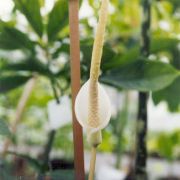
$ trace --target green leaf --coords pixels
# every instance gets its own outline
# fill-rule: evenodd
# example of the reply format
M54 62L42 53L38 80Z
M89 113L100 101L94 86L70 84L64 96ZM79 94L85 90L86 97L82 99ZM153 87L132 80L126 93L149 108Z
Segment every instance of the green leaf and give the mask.
M125 53L122 55L117 54L116 56L110 59L104 64L103 65L102 69L105 70L107 70L113 68L136 61L140 55L139 50L140 52L140 47L141 46L137 45L135 47L130 49ZM179 40L171 38L154 38L156 39L152 39L150 50L150 52L151 54L156 53L163 51L173 51L176 47L179 41Z
M14 0L16 6L18 10L22 12L25 16L29 22L32 27L40 37L42 36L43 32L43 27L42 18L40 12L40 4L38 0Z
M3 49L9 50L22 49L28 49L33 50L34 49L33 42L29 40L29 39L25 33L23 33L15 28L13 27L8 27L5 23L1 23L0 41L0 48Z
M117 87L117 88L134 89L141 91L153 91L158 90L164 88L173 82L173 80L179 76L179 72L174 68L171 65L157 61L152 61L142 59L144 60L138 60L127 65L122 66L118 68L115 68L106 73L102 78L101 76L101 81L110 85Z
M163 89L159 91L153 92L152 96L153 100L156 105L162 101L166 101L170 110L173 111L177 111L179 109L180 105L180 77L178 77L174 82L164 89Z
M48 68L46 66L36 59L35 60L33 59L27 59L22 62L18 63L8 63L10 64L4 63L6 64L1 65L1 70L2 68L1 72L6 71L15 71L15 72L19 71L23 71L36 72L43 75L52 76L52 74Z
M64 0L58 0L55 4L52 10L49 15L49 19L48 23L47 28L48 37L49 41L52 41L56 36L58 32L68 24L68 1Z
M36 159L29 156L25 154L18 153L10 151L8 151L8 154L16 155L17 156L24 159L25 160L26 160L29 165L37 171L40 172L42 167L41 162L38 162L40 161Z
M11 133L6 122L0 119L0 135L6 136L10 136L11 134Z
M0 79L0 93L4 93L8 91L16 88L19 87L19 86L24 84L27 80L31 78L31 76L17 75L10 75L6 76L1 76Z

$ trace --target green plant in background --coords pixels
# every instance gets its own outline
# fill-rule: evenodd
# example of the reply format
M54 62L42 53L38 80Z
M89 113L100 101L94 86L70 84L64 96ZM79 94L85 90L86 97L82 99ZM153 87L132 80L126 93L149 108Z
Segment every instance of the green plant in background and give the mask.
M160 155L164 157L169 161L171 161L178 157L178 152L177 153L176 155L176 150L178 151L178 150L180 143L180 139L179 130L177 130L171 133L160 133L156 140L156 147L158 150Z
M169 165L169 169L168 172L171 177L172 173L172 165L173 161L180 158L180 148L179 150L180 144L180 136L179 129L174 130L176 131L170 132L151 132L149 137L148 140L148 147L151 155L152 154L157 154L160 158L164 158L168 161Z

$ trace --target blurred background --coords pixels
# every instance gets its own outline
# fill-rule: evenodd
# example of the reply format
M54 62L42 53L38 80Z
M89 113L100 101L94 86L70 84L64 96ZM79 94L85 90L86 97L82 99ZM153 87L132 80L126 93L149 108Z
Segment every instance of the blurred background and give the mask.
M68 10L68 2L61 0L29 0L0 0L1 4L0 9L0 150L2 154L0 161L0 180L11 180L21 178L32 180L42 175L46 178L64 180L73 179L73 143L71 105L70 72ZM151 0L151 52L149 57L150 61L156 61L169 68L161 70L161 64L150 71L142 72L129 81L130 85L124 82L129 75L135 73L128 68L123 71L121 65L125 62L133 62L139 55L139 50L142 15L141 0L111 0L109 8L109 16L102 61L102 82L111 100L112 108L112 117L110 123L103 131L103 142L98 149L96 169L96 180L122 180L126 178L133 167L136 145L136 123L138 107L138 90L150 91L148 103L148 123L147 146L148 151L147 164L147 172L150 180L163 179L180 179L180 77L173 75L174 71L179 73L180 65L180 0ZM98 18L98 13L100 2L92 0L82 0L79 11L80 21L81 67L82 84L88 79L93 40ZM124 74L117 84L109 82L108 71L119 66L119 72ZM87 174L89 169L90 149L84 135L85 168ZM166 79L161 78L162 71L168 73ZM142 84L147 80L151 85ZM143 73L145 79L141 79Z

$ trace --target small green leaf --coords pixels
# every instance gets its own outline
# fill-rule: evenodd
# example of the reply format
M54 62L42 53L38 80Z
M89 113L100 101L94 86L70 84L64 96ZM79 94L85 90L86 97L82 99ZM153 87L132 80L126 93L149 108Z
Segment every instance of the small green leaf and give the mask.
M29 39L26 34L25 34L13 27L8 27L5 23L1 23L0 41L0 48L3 49L9 50L22 49L28 49L33 50L34 46L33 47L33 42L29 40Z
M11 133L6 122L0 119L0 135L6 136L10 136L11 134Z
M159 91L153 92L152 96L153 100L156 105L162 101L166 101L170 110L173 111L177 111L180 106L180 77L178 77L174 82L164 89L163 89Z
M16 88L19 87L19 86L24 84L27 80L31 78L31 76L17 75L10 75L6 76L1 76L0 79L0 93L4 93L8 91Z
M47 28L48 37L49 41L52 41L56 36L58 32L68 24L68 1L64 0L58 0L55 4L52 10L49 15L49 19L48 23Z
M127 65L122 66L118 68L115 68L106 73L102 78L101 76L101 81L110 85L117 87L117 88L134 89L141 91L153 91L158 90L164 88L173 82L173 80L179 76L179 72L174 68L171 65L157 61L152 61L146 60L142 59L144 60L138 60Z
M27 19L32 27L40 37L42 36L43 32L43 27L42 18L40 12L40 4L38 0L14 0L16 6L19 11L24 14Z

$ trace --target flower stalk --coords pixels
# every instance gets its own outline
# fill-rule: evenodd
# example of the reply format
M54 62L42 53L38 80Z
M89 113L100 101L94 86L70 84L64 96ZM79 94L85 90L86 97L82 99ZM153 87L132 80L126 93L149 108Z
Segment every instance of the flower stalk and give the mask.
M102 55L104 40L105 32L105 28L107 23L108 9L108 0L102 0L102 2L100 10L99 21L97 26L95 39L94 43L93 48L91 63L90 75L89 90L89 103L88 108L89 106L88 113L88 123L89 127L94 128L98 127L101 123L100 120L98 97L98 80L100 72L100 67ZM95 169L96 155L96 149L98 145L102 142L102 137L101 130L99 130L91 134L90 129L87 131L88 141L90 144L92 149L91 152L91 157L89 175L89 180L93 180L94 176Z

